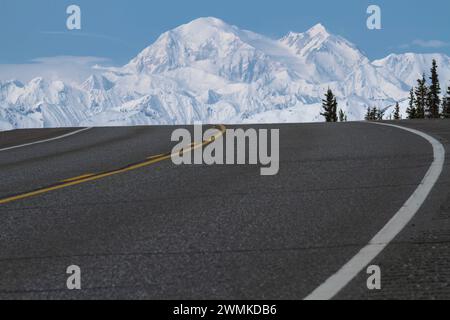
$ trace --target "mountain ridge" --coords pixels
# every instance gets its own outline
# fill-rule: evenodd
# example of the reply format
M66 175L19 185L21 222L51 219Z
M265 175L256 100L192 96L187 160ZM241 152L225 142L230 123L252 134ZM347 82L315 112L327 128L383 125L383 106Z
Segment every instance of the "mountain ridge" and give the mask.
M326 89L331 88L337 95L340 107L348 114L349 120L362 120L368 106L376 105L385 108L407 97L410 88L423 71L428 71L433 57L437 58L444 86L450 79L450 58L442 54L392 54L382 59L370 61L358 47L343 37L330 33L323 24L317 24L303 33L290 32L280 39L275 40L248 30L242 30L214 17L196 19L164 33L153 43L122 67L105 68L103 73L94 75L77 85L37 78L25 84L16 81L0 82L0 129L78 126L94 126L188 124L200 121L207 123L309 122L322 120L320 116L320 103ZM402 102L402 112L407 107Z

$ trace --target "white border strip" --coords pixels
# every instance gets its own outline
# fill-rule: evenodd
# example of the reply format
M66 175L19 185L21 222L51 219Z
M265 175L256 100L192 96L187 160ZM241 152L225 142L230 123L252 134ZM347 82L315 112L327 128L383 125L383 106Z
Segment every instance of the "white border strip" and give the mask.
M424 203L440 176L442 172L445 159L445 148L438 140L422 132L412 129L400 126L381 123L373 123L379 125L383 125L397 128L408 131L420 136L425 139L433 146L434 160L421 183L412 195L403 206L377 235L355 256L341 268L338 272L333 275L309 295L304 300L328 300L334 297L368 265L371 261L375 259L403 229L412 219Z
M58 140L69 137L82 132L92 129L92 127L88 127L90 128L85 128L72 132L59 136L53 138L42 140L37 141L20 145L0 149L0 152L2 152L16 149L33 145L38 144L40 144L53 141Z

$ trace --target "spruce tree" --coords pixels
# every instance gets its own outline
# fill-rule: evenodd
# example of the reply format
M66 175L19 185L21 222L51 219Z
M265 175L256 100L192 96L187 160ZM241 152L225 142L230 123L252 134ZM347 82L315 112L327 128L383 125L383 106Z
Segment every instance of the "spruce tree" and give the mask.
M368 121L382 121L384 117L385 113L385 110L380 109L376 107L371 108L369 107L368 106L367 112L365 116L365 120Z
M401 119L400 114L400 107L398 102L397 102L395 107L394 114L394 120L399 120Z
M347 120L347 116L345 112L341 109L339 111L339 121L342 122L346 122Z
M410 90L409 105L406 111L406 112L408 116L408 119L414 119L417 117L415 103L414 88L413 88Z
M431 84L428 91L426 111L426 116L429 118L433 118L435 119L441 117L439 112L441 102L440 99L440 95L441 91L440 87L439 78L437 70L438 69L436 60L433 59L431 71L431 75L430 80L431 80Z
M370 108L370 106L367 110L367 112L365 118L368 121L379 121L383 120L384 115L385 111L383 111L380 109L379 109L376 107Z
M448 87L446 95L443 99L442 117L447 119L450 118L450 87Z
M380 121L382 121L385 113L385 111L380 110L382 109L375 108L375 120Z
M377 120L378 113L378 109L375 107L373 107L370 114L370 120L374 121Z
M338 120L337 109L338 103L337 105L337 100L333 93L331 89L328 89L327 93L325 94L325 98L326 99L322 100L322 104L323 112L320 114L325 118L326 122L337 122Z
M428 89L426 83L425 75L424 73L422 79L418 79L417 82L418 82L418 86L415 90L415 96L416 94L415 100L416 118L422 119L425 118L425 109L427 105L428 91Z
M371 108L369 107L368 106L367 111L365 116L365 120L368 121L372 120L371 117Z
M334 96L332 107L332 120L333 122L337 122L338 120L337 108L338 108L337 98L335 97Z

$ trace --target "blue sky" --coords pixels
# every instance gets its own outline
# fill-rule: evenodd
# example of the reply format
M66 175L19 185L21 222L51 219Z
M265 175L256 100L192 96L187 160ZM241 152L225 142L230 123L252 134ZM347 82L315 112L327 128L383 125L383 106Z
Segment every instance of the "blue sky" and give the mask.
M106 57L111 59L113 64L123 64L132 58L141 50L152 43L163 32L199 17L214 16L236 25L277 39L290 31L302 32L319 22L323 23L330 32L341 35L354 43L372 59L381 58L392 52L441 52L450 55L450 0L429 0L425 1L403 0L376 1L356 0L316 0L312 1L292 0L169 0L160 1L137 0L0 0L0 64L22 64L39 57L76 56ZM82 10L82 30L69 32L66 28L66 7L71 4L78 4ZM381 6L383 29L379 31L371 31L366 28L366 10L369 4L376 4ZM428 10L431 5L435 10Z

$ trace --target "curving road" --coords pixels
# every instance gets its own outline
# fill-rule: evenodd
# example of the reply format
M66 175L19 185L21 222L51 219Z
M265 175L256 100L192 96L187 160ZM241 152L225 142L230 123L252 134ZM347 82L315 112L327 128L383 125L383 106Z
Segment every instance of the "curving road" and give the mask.
M94 128L56 139L79 129L25 130L0 133L0 299L243 299L303 299L325 282L353 257L383 228L419 186L433 161L433 149L429 142L419 136L397 128L364 123L264 126L280 129L280 173L275 177L260 176L259 166L174 166L170 160L156 161L146 166L91 180L89 175L109 172L147 161L149 157L168 153L174 144L169 141L173 127ZM382 291L369 291L366 285L367 275L363 271L335 295L335 299L450 298L450 168L447 161L439 180L415 217L372 263L380 266L382 271ZM435 137L450 151L450 121L408 121L397 124L419 130ZM82 291L69 291L66 287L66 267L76 264L82 269ZM51 186L78 180L89 180L52 191ZM15 199L20 195L44 189L44 193Z

